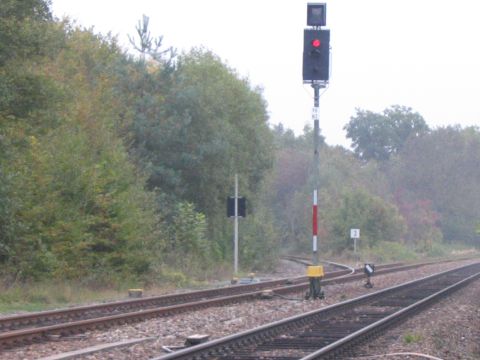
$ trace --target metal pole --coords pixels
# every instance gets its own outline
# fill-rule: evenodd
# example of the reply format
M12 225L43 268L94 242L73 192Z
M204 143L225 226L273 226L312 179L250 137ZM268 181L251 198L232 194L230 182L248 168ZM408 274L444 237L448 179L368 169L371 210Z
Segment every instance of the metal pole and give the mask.
M355 256L357 264L357 267L360 262L360 255L358 250L359 247L357 243L359 239L360 238L356 238L355 241Z
M318 198L319 176L319 96L320 84L314 83L313 82L312 86L314 90L314 107L312 111L312 115L314 122L313 140L314 148L313 171L313 212L312 216L313 218L312 225L313 240L312 249L313 247L312 263L317 266L319 262L318 259Z
M234 209L234 274L237 275L238 271L238 176L239 175L235 174L235 188Z
M319 177L319 91L322 86L320 83L311 83L314 90L314 106L312 110L312 117L314 121L313 142L314 146L313 169L313 196L312 219L312 228L313 242L312 246L313 250L312 261L313 266L308 266L307 274L309 277L309 291L306 296L306 299L312 298L313 299L324 298L324 294L321 288L320 279L323 275L323 268L319 266L318 251L318 199Z

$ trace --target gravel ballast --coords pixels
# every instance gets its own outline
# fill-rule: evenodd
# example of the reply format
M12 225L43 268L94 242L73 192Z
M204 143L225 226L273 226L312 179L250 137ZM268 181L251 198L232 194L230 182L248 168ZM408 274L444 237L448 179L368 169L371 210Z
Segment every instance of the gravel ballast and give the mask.
M388 354L403 353L414 353L432 356L444 359L475 360L480 359L480 280L477 280L445 299L440 301L416 316L406 321L399 326L391 329L375 340L355 350L355 356L348 359L376 359L372 356L379 356L390 359L419 359L419 356L400 355L396 356Z

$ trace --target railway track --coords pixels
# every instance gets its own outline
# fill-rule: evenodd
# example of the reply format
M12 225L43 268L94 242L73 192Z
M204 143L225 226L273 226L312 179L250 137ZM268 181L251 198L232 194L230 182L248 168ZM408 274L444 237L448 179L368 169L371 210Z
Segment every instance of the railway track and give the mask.
M406 283L307 313L209 342L156 358L155 360L201 359L218 360L224 359L235 360L252 360L256 359L273 360L285 360L340 359L344 356L349 356L349 350L355 345L419 311L426 306L475 280L480 279L480 263L475 263Z
M104 303L95 305L81 306L56 310L29 313L25 314L0 317L0 332L19 330L30 327L41 325L45 326L58 324L64 322L78 320L86 320L111 315L115 315L142 310L154 309L160 307L169 307L177 305L205 300L218 299L234 295L255 293L267 289L271 289L293 284L303 284L309 280L305 275L300 277L279 279L250 284L230 286L221 288L187 292L183 293L148 297L144 298ZM336 278L350 273L345 266L342 270L332 271L326 274L325 279ZM342 268L342 266L338 265L331 268Z
M239 285L225 288L197 291L181 294L167 295L109 303L10 316L0 318L0 348L8 348L38 341L44 341L53 338L75 334L94 329L116 326L130 322L136 322L155 317L160 317L203 308L253 300L258 298L265 289L273 289L273 293L279 296L306 291L308 287L308 277L299 277L294 279L283 279L247 285ZM326 274L321 286L357 280L364 277L363 273L351 275L347 269ZM395 267L388 265L378 267L377 274L406 270L422 266L429 263Z
M286 255L281 258L290 261L295 262L302 265L308 266L312 265L312 261L309 260L304 257L298 256L288 255ZM320 260L319 262L324 264L327 270L328 268L332 269L332 271L336 268L349 269L353 269L349 266L335 262L324 260ZM390 266L398 266L404 264L402 263L392 263L388 265Z
M59 323L63 321L70 321L78 319L85 320L108 315L114 315L136 311L152 309L160 307L168 307L177 305L205 300L220 299L224 297L244 294L255 293L266 289L270 289L293 284L302 284L309 280L306 276L292 278L285 278L257 283L212 289L165 295L111 302L93 305L81 306L56 310L36 312L0 317L0 332L4 332L10 330L19 330L27 327L41 325L51 325ZM335 272L327 273L325 278L335 278L349 273L345 270Z

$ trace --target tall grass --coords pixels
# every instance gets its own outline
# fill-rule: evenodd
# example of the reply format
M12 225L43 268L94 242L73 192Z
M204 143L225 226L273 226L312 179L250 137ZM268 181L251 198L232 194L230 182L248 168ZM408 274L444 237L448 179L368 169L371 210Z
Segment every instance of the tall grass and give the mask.
M57 284L49 283L37 283L33 284L25 284L9 286L0 285L0 313L6 313L24 311L37 311L51 309L59 307L64 307L68 305L119 299L127 296L127 291L122 289L92 289L78 284L66 283Z

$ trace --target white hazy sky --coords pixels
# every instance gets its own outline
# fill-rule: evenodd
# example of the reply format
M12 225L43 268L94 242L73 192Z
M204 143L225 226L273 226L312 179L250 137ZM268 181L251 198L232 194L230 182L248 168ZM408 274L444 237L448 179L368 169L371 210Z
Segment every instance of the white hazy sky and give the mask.
M452 124L473 125L480 124L480 2L473 0L329 0L327 4L327 26L331 31L332 59L330 85L320 98L320 128L328 143L349 146L343 128L357 108L379 112L393 104L409 106L423 115L429 125L434 127ZM184 50L201 45L213 51L241 75L249 78L252 84L263 87L272 125L280 122L300 134L305 124L312 124L313 89L302 83L303 30L306 26L306 1L302 0L134 0L52 0L53 14L58 17L67 16L86 27L94 27L95 32L116 34L123 45L128 46L127 34L133 35L137 24L143 14L149 16L152 35L164 35L164 45Z

